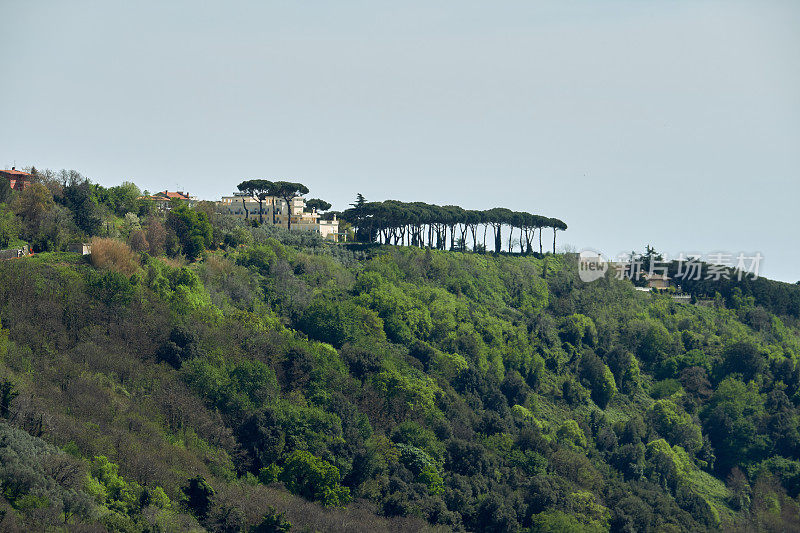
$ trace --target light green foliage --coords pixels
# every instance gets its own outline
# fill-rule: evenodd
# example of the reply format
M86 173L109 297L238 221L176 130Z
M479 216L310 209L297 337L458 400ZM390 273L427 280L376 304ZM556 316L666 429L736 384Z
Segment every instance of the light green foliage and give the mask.
M98 502L116 511L126 513L131 511L133 506L137 503L137 499L141 488L135 485L129 485L119 474L119 466L111 462L104 456L98 456L93 459L91 467L90 474L99 484L103 489L98 495Z
M680 482L685 480L690 471L696 469L690 457L682 447L678 446L670 446L666 440L662 439L657 439L648 443L646 447L646 456L650 470L651 477L656 481L669 486L675 486Z
M154 515L154 521L164 524L174 521L175 515L172 502L161 487L155 487L151 489L144 488L134 482L126 481L119 473L119 466L109 460L104 456L97 456L91 462L91 468L85 479L84 485L85 489L101 507L100 514L101 522L108 528L113 530L134 531L142 527L140 513L142 506L152 506L158 510Z
M601 401L600 403L602 406L604 398L610 400L617 392L617 390L613 374L607 366L603 366L603 374L599 384L600 395Z
M573 314L565 319L561 327L561 334L565 341L570 343L574 346L579 347L582 343L591 346L595 346L597 339L597 331L594 323L592 319L582 314Z
M641 388L641 373L639 361L635 356L631 356L629 362L624 368L621 381L621 385L623 392L629 394L633 393Z
M579 521L576 517L561 511L546 511L533 516L533 525L532 530L542 533L599 533L606 532L608 529L601 524L585 524Z
M163 510L168 510L172 508L172 502L161 487L158 486L153 489L147 489L147 502L151 505Z
M610 510L606 507L598 503L596 496L591 492L587 491L579 491L570 494L568 497L568 503L571 509L585 525L598 524L607 528L611 514Z
M532 276L529 280L529 286L527 291L521 291L521 301L517 304L520 310L531 320L539 316L542 311L546 308L549 302L549 292L547 288L547 284L540 278Z
M276 248L271 241L266 245L257 245L244 249L236 256L238 264L248 267L264 275L269 275L272 268L279 259L275 251ZM247 234L250 235L249 231Z
M101 194L101 198L111 210L119 216L123 216L129 213L139 215L140 203L139 197L143 195L139 189L133 182L123 182L121 185L112 187L105 190L105 194Z
M315 457L309 451L297 450L287 457L280 478L286 485L289 490L306 498L319 501L328 506L343 506L350 502L351 498L349 489L340 485L341 478L338 469L326 461Z
M441 495L444 491L444 483L440 474L434 465L430 464L425 464L417 477L417 481L427 486L430 494L433 495Z
M258 477L259 482L263 484L268 484L276 482L280 478L282 471L281 467L273 463L265 467L263 467L259 470Z
M516 418L523 420L533 419L534 417L533 413L527 408L521 405L515 404L512 408L512 412Z
M171 304L174 311L179 315L184 315L200 309L207 308L211 305L210 297L196 273L187 267L173 268L159 260L151 258L146 263L147 271L145 275L145 279L149 287Z
M587 446L586 436L575 420L569 419L560 424L556 432L556 436L559 442L569 446L583 448Z
M383 320L386 333L391 340L403 343L409 343L415 338L426 340L431 332L433 325L430 313L427 308L416 299L408 295L412 288L386 283L377 272L366 272L359 277L355 290L360 294L356 301L360 304L375 311Z
M435 408L435 396L439 388L431 378L412 368L400 368L397 363L387 360L384 364L384 369L375 376L374 381L376 387L387 401L400 401L411 411L422 413L432 413Z
M225 245L185 268L142 255L144 267L136 277L103 278L77 255L39 254L23 261L0 262L0 313L11 340L0 366L0 386L20 395L4 402L6 418L69 448L74 458L104 455L117 461L78 462L79 490L94 511L69 518L59 515L60 500L45 491L13 488L32 467L4 477L0 505L17 530L80 529L87 529L173 531L198 529L255 530L278 527L283 508L299 528L327 530L352 521L357 530L419 528L418 518L438 527L480 531L672 531L713 529L726 520L741 530L759 530L766 512L779 530L791 530L799 481L797 327L794 315L776 318L767 306L794 305L788 287L769 303L754 285L744 284L737 310L677 304L666 296L635 294L628 282L606 279L580 284L570 256L541 258L422 250L412 247L326 245L313 236L262 226L255 229L213 214L213 237ZM343 506L351 494L370 503L361 509L321 511L314 502L300 502L274 480L306 498L332 506ZM183 488L196 495L191 510L168 499ZM44 515L53 517L53 526L30 521ZM144 225L156 224L165 213L153 213ZM727 490L723 479L743 470ZM16 464L6 453L0 471ZM739 297L723 287L726 302Z

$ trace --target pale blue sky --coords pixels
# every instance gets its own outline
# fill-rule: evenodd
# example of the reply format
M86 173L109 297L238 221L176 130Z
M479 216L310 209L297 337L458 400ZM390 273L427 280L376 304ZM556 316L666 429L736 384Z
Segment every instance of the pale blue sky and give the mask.
M359 191L369 199L417 200L475 208L502 206L560 217L571 227L560 239L578 249L590 246L612 255L650 243L667 252L761 251L766 275L788 281L800 280L797 207L800 196L800 1L749 1L459 1L112 2L0 0L0 71L4 77L0 92L0 165L72 168L107 186L129 179L150 190L180 187L209 200L231 191L242 178L292 179L308 184L312 193L343 209Z

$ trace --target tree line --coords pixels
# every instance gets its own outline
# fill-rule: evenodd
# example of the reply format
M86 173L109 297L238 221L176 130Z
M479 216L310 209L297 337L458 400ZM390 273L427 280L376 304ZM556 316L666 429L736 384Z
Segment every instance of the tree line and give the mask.
M483 252L487 250L487 233L493 241L494 253L500 253L503 248L503 229L508 226L506 251L511 252L517 244L521 253L533 254L537 229L539 253L543 253L542 230L553 229L552 249L555 254L557 232L567 230L567 224L560 220L526 212L520 212L498 207L487 210L471 210L452 205L441 206L420 202L404 202L393 200L378 202L367 202L360 193L355 203L341 214L341 218L355 227L356 239L361 242L378 242L388 244L466 251L470 240L472 251Z

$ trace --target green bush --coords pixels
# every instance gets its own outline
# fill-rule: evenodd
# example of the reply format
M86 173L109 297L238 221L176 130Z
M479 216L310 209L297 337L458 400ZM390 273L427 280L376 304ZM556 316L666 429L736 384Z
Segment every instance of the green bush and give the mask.
M279 479L284 482L289 490L308 499L322 502L325 506L343 506L351 501L349 488L340 485L341 480L339 471L336 467L304 450L296 450L287 457Z

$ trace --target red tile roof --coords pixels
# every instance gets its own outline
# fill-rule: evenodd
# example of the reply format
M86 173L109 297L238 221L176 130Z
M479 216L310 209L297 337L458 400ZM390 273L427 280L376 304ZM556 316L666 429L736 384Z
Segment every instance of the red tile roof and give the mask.
M175 198L187 200L189 199L189 196L186 194L178 192L174 192L164 191L156 194L162 194L169 198Z
M161 191L148 196L139 197L141 198L156 201L164 201L172 199L190 200L189 195L185 193L165 191Z
M9 170L0 170L0 174L4 174L14 176L28 177L32 177L32 175L28 173L21 171L13 169Z

